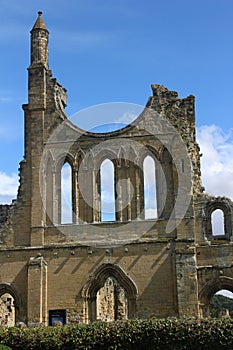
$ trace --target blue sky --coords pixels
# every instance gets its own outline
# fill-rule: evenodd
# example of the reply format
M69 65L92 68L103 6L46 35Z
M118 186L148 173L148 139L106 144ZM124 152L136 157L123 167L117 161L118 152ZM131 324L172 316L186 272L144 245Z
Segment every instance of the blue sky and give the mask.
M84 108L98 104L112 102L124 102L145 105L151 92L150 85L156 83L164 85L171 90L176 90L182 98L192 93L196 98L196 117L199 141L204 154L202 168L204 184L211 193L218 195L226 195L233 198L233 140L232 117L233 83L233 0L167 0L163 1L151 0L138 1L132 0L84 0L32 0L0 0L0 12L1 16L0 29L1 52L0 59L1 74L0 89L0 145L1 149L0 166L0 201L6 202L16 195L18 164L23 156L23 112L20 105L27 102L27 68L29 64L29 33L37 17L38 10L43 11L43 18L50 33L49 60L53 74L68 91L68 100L67 115L69 116ZM80 120L79 126L84 127L84 120Z

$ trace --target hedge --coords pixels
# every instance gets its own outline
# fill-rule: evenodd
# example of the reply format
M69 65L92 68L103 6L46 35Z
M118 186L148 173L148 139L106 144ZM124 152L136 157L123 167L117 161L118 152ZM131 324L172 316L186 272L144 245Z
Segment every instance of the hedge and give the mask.
M12 349L4 345L0 344L0 350L10 350Z
M9 328L0 328L0 343L8 346L13 350L98 350L124 349L135 350L170 350L203 350L207 349L216 350L226 350L233 349L233 319L184 319L172 318L170 319L154 319L142 320L120 321L109 323L99 322L88 325L80 325L53 327L44 327L20 329L15 327Z

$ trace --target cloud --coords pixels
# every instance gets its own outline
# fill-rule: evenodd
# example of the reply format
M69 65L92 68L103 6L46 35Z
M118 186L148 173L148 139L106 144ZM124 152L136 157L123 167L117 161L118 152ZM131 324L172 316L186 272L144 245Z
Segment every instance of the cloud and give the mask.
M138 116L139 115L133 112L128 112L130 111L123 113L122 116L121 116L115 121L118 123L122 123L129 124L133 122Z
M17 96L17 92L16 91L11 89L12 90L6 89L8 90L4 89L0 89L0 103L8 103L17 102L21 100L21 97L19 96Z
M12 199L16 198L17 194L18 184L18 175L14 173L10 175L8 175L5 173L0 171L0 203L3 204L10 204Z
M216 196L226 196L233 199L233 129L231 129L227 132L225 132L219 127L215 125L207 125L197 128L197 137L203 156L201 159L201 164L203 184L206 190L206 193Z
M109 33L101 32L87 32L89 31L82 32L78 32L63 30L62 31L56 30L56 35L53 41L57 48L61 48L63 51L64 47L64 42L66 42L66 51L76 49L74 50L85 48L85 49L89 48L93 49L93 47L99 47L103 45L108 44L113 40L113 35Z

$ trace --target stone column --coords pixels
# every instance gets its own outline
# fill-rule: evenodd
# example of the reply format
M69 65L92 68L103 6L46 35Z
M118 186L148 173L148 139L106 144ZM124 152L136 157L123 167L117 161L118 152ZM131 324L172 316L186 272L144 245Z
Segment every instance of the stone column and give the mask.
M76 167L75 166L72 170L72 222L75 224L79 223L79 211L78 194L78 178L77 180L78 174L78 168Z
M28 321L28 325L36 325L40 324L47 325L48 312L47 309L47 264L42 256L38 255L37 257L31 257L28 264Z
M176 265L177 287L177 293L179 316L181 317L185 316L192 317L197 317L199 314L198 307L197 272L196 264L195 247L179 247L176 251Z
M101 208L100 197L101 199L100 190L100 171L98 168L96 171L95 167L92 172L92 179L93 197L93 222L100 222L101 218Z
M119 165L115 167L115 179L114 177L115 184L116 202L116 221L123 221L122 206L122 188L119 184L118 186L118 181L122 178L120 177L121 171L121 164L119 164Z

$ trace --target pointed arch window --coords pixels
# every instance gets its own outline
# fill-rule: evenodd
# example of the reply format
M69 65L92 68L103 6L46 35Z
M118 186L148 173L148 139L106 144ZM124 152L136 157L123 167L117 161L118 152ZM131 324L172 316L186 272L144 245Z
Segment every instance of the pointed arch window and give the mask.
M61 196L60 200L61 206L61 224L72 223L72 173L72 169L69 163L65 162L62 167L61 170Z
M144 203L145 219L154 219L158 217L157 210L157 204L156 183L156 171L155 162L154 160L150 155L146 156L143 162L144 185Z
M106 159L101 163L100 170L100 183L101 205L101 221L114 221L116 220L115 199L115 183L114 166L113 162L108 159Z

